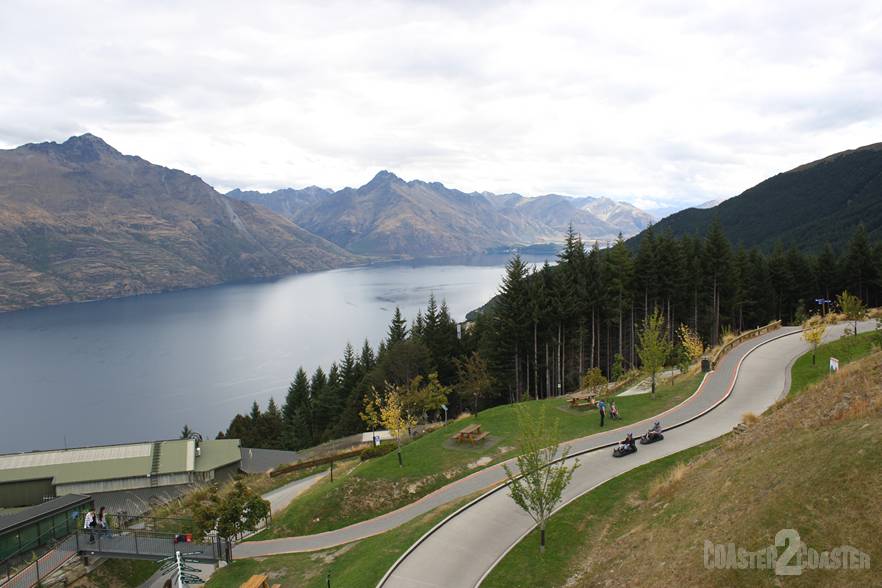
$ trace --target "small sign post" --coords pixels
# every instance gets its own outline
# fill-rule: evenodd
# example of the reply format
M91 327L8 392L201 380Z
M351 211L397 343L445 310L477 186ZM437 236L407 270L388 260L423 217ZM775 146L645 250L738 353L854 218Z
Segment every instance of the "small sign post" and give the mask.
M444 413L444 423L446 426L447 422L448 408L446 405L447 404L442 404L441 407L443 409Z
M829 362L829 371L832 373L837 372L839 369L839 360L836 358L831 356Z

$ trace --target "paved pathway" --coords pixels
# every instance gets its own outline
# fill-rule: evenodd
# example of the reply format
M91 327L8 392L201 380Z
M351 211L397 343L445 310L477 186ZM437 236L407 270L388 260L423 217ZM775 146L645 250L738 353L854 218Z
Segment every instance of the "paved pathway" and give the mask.
M262 497L270 502L272 514L275 514L285 508L297 497L311 487L328 473L324 471L301 479L293 481L283 486L262 495Z
M651 378L646 378L626 390L615 395L624 397L651 393ZM675 377L681 373L679 369L675 368L674 370L664 370L658 373L656 377L656 386L657 388L663 385L670 385L672 377Z
M666 433L664 442L640 447L637 454L618 459L612 457L609 448L577 457L581 463L564 495L564 504L612 478L638 466L718 437L737 425L745 412L761 413L785 393L789 385L789 366L793 359L807 351L808 347L796 333L798 329L790 327L781 329L745 342L728 353L719 364L717 370L707 377L698 394L661 417L665 427L696 416L723 400L730 390L732 395L710 413ZM402 558L392 572L380 585L384 588L447 587L475 587L505 553L533 528L533 521L514 504L505 489L490 494L447 520ZM623 435L619 431L599 434L571 443L574 452L614 442ZM828 339L840 336L845 326L829 328ZM631 427L635 433L642 431L653 418Z

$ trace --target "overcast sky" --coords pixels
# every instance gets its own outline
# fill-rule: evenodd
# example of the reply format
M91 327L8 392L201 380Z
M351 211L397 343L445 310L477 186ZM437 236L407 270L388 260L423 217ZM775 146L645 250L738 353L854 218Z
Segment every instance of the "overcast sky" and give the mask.
M837 151L882 141L882 1L647 2L308 2L2 1L0 11L0 147L93 132L124 152L196 174L220 189L361 185L383 168L409 179L437 180L458 189L613 196L647 208L689 204L734 195L773 174Z

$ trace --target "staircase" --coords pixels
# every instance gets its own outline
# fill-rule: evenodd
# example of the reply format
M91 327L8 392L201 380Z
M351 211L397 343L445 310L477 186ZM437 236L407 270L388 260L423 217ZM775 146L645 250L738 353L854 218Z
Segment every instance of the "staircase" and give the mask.
M159 476L158 478L160 464L162 443L158 442L153 443L151 471L150 476L150 487L159 487Z

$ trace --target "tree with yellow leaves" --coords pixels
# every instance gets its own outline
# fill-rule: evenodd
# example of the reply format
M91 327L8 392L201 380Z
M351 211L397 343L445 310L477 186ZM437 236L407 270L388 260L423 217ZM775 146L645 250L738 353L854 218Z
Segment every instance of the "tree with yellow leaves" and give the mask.
M373 385L364 397L364 410L359 413L361 419L371 430L373 439L377 430L381 425L381 417L380 413L383 402L383 398Z
M397 444L397 450L399 465L403 467L403 460L401 452L401 444L403 435L416 425L416 419L405 411L402 396L402 392L398 386L394 386L387 383L387 387L385 397L379 410L381 424L395 436Z
M691 363L693 363L701 358L705 350L703 342L697 333L682 323L678 329L678 335L682 346Z
M824 336L826 329L826 322L823 317L817 315L813 315L802 324L803 329L802 336L803 340L812 346L812 365L814 366L816 362L816 351Z

